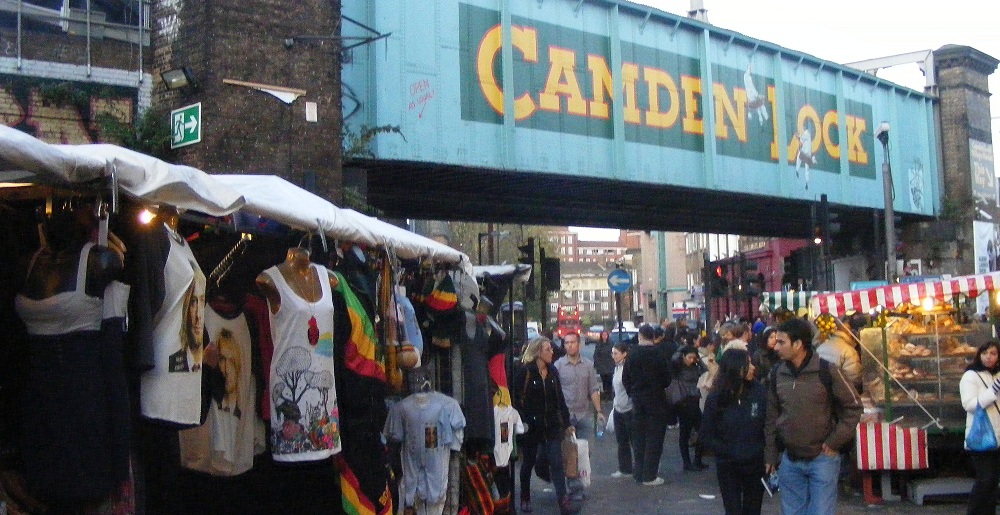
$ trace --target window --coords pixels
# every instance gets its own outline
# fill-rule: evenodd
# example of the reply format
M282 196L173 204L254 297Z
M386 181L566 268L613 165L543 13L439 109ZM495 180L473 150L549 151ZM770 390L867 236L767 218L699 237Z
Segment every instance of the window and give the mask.
M609 309L609 302L602 302L601 307L602 305L602 310L606 310L605 311Z
M609 296L609 290L601 290L601 297L604 298L608 298Z

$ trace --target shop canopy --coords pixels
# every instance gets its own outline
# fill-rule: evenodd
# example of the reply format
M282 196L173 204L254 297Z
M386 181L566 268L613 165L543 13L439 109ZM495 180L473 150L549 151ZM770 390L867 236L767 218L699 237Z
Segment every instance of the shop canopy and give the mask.
M398 257L408 259L423 258L439 262L461 263L464 272L472 276L473 272L471 262L465 254L444 244L350 209L340 210L346 218L352 221L364 231L360 241L373 245L383 245L393 250Z
M991 291L1000 287L1000 272L963 276L940 280L918 283L896 284L860 290L816 295L811 299L812 314L829 313L840 316L852 311L868 312L872 309L880 306L886 309L894 309L906 303L919 304L926 298L932 298L944 302L949 301L958 294L974 298L984 291Z
M55 145L46 143L16 129L0 125L0 182L20 182L71 186L114 175L119 188L127 194L153 204L169 204L182 209L191 209L215 216L227 215L244 205L244 200L239 193L223 185L204 172L188 166L171 164L147 155L113 145L103 144L73 145Z
M389 248L399 257L406 259L426 258L436 262L470 263L464 254L438 242L353 210L340 208L326 200L279 177L267 175L212 175L213 178L243 195L246 203L244 210L249 213L275 220L297 229L309 231L321 231L330 238L348 242Z
M14 182L57 185L69 187L114 175L120 190L146 203L165 204L214 216L224 216L241 209L252 214L273 219L299 229L322 231L332 238L350 242L390 248L400 257L409 259L424 258L437 262L461 263L467 274L472 274L471 263L463 253L430 239L354 211L337 207L328 201L275 176L210 175L193 167L171 164L144 154L110 144L66 145L49 144L13 128L0 125L0 182Z
M808 307L811 298L820 293L815 291L777 291L762 293L761 302L761 306L766 308L772 312L781 307L797 312L799 308Z

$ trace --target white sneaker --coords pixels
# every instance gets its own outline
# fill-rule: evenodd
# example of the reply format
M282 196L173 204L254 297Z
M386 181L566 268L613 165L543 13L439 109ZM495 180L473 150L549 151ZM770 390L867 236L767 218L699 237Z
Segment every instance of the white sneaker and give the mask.
M612 479L613 478L619 478L624 477L627 475L626 474L620 471L617 471L611 474Z
M642 484L646 486L658 486L664 484L665 481L660 477L658 477L653 480L644 482Z
M678 424L675 424L671 425L667 425L667 429L673 430L678 428Z

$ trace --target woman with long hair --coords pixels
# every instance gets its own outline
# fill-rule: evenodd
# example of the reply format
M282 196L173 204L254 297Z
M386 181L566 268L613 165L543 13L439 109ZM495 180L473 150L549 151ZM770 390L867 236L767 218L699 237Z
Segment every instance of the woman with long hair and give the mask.
M679 438L678 442L684 470L696 472L703 470L708 467L702 461L702 445L699 438L695 438L693 444L695 451L694 461L692 462L690 454L693 433L700 431L702 414L700 405L701 397L701 392L699 388L699 379L707 370L699 358L699 350L693 347L686 347L680 351L680 361L675 363L675 380L679 382L684 395L682 400L675 404L679 420Z
M780 358L775 350L777 339L777 332L775 327L768 327L761 333L760 342L753 354L751 360L756 370L755 375L759 381L766 383L771 368L780 361Z
M974 420L974 414L979 407L985 409L996 437L1000 442L1000 408L997 403L1000 390L1000 343L991 339L979 347L975 357L960 380L960 392L962 404L967 413L966 422L966 437ZM974 451L966 449L975 473L975 481L969 499L967 510L968 515L995 514L998 483L1000 479L1000 450Z
M715 452L717 477L726 515L760 515L763 495L764 455L764 428L766 417L767 389L760 381L754 381L755 369L746 350L730 349L723 353L713 387L706 400L702 426L703 443Z
M550 340L540 336L527 343L522 356L522 366L517 368L511 385L513 404L528 427L526 433L519 436L522 461L520 470L521 502L521 513L532 513L530 490L531 474L540 453L548 462L553 487L556 493L561 513L566 514L573 512L568 494L560 442L570 427L570 417L556 369L553 364L553 348Z
M634 413L633 404L627 393L622 379L626 360L628 355L628 344L621 342L615 344L612 350L612 354L615 364L612 382L614 395L613 404L614 429L618 448L618 469L611 476L617 478L633 474L632 435L634 428Z

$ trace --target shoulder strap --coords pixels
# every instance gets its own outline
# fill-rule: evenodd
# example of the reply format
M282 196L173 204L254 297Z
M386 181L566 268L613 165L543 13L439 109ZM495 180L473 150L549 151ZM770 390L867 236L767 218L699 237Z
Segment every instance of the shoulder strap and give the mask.
M830 369L831 363L824 359L820 358L819 375L821 381L826 389L828 396L831 400L835 399L833 392L833 378Z
M979 372L980 371L976 371L976 374L988 389L990 386L982 377ZM998 406L996 401L992 402L997 409L999 413L1000 411L1000 406Z

